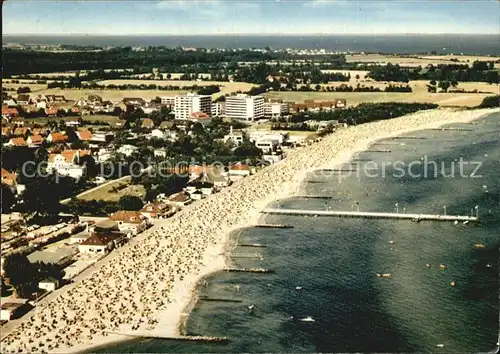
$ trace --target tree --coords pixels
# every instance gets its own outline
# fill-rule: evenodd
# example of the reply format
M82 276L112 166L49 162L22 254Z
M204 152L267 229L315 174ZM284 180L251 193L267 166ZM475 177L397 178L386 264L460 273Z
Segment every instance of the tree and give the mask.
M441 81L438 83L438 87L444 92L448 92L447 91L451 85L452 84L448 81Z
M14 205L15 201L15 197L13 192L9 186L3 183L1 185L1 214L8 213L11 207Z
M139 197L135 196L125 195L120 198L119 202L118 202L121 209L126 210L132 210L136 211L141 209L143 207L143 203L141 199Z
M18 94L29 93L31 92L30 87L19 87L17 90L17 92Z
M155 188L151 188L146 191L145 200L149 202L150 202L154 201L159 193L159 191Z
M2 276L0 280L0 296L2 297L6 297L10 295L8 290L8 286L6 285L4 277Z
M61 194L64 189L62 188L61 178L54 175L50 175L47 177L36 176L26 181L26 188L23 194L23 211L33 217L38 216L45 218L57 216L61 210L60 199Z
M244 139L242 143L234 150L234 154L239 157L251 158L252 157L260 157L262 154L262 150L261 150L255 146L255 144L246 139Z
M37 282L36 269L29 261L26 256L19 253L12 253L5 258L4 267L5 276L8 278L9 282L15 290L18 297L25 298L29 297L37 288Z
M494 96L488 96L484 98L482 102L478 107L481 108L496 108L500 107L500 95L496 95Z
M93 157L89 155L85 155L79 159L79 164L85 166L86 166L87 171L87 175L89 178L93 178L97 175L98 171L98 168L95 161Z
M358 80L360 79L360 75L358 74L356 74L355 79Z
M486 74L486 82L490 84L497 83L499 83L499 75L498 71L488 71Z
M51 278L60 281L63 279L65 273L58 265L54 264L48 264L40 262L36 262L36 263L32 265L34 266L36 273L36 277L39 281L42 280L49 279Z

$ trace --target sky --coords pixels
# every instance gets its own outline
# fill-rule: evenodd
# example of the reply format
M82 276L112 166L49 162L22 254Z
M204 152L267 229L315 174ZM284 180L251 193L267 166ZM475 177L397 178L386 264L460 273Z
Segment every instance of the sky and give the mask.
M175 0L147 1L116 0L112 1L66 0L61 1L29 0L8 0L3 3L2 34L75 35L79 34L98 35L186 35L203 34L207 35L222 34L365 34L444 33L500 34L500 0L495 0L429 0L423 1L401 0L225 0L179 1Z

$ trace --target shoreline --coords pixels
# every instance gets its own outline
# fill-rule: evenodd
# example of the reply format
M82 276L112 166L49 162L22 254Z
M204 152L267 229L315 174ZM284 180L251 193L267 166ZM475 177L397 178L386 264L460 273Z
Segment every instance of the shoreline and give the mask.
M158 224L157 231L146 236L132 251L139 250L147 241L158 247L165 243L171 247L180 243L183 248L186 235L195 237L206 230L211 237L195 250L203 251L198 266L194 265L195 269L186 268L186 275L172 281L173 285L168 289L168 304L146 318L157 319L156 328L147 330L147 334L160 334L164 336L178 336L182 319L189 315L186 311L195 299L197 284L209 275L221 270L225 265L224 250L227 246L232 232L256 224L261 216L260 210L273 201L296 195L304 179L311 171L323 168L334 168L348 162L355 156L377 141L415 131L437 128L443 125L455 123L467 123L492 113L499 112L498 108L487 110L463 111L438 110L424 111L397 118L348 127L325 137L318 143L292 151L286 159L244 179L201 203L196 203L186 208L172 218ZM104 336L98 335L92 338L91 342L82 342L72 346L63 345L53 352L75 352L88 351L122 341L124 336L115 334ZM239 209L228 209L236 215L224 215L218 219L213 215L204 223L194 222L196 214L201 215L219 201L223 207L229 207L226 198L231 198L234 194L248 198L235 204ZM169 265L175 269L188 260L193 263L192 259L181 259L173 250L169 255ZM176 239L165 238L165 233L177 231L171 224L179 225L183 233ZM263 184L251 189L253 181L265 183L267 177L269 183L275 183L269 187ZM220 224L214 226L210 223L212 219ZM160 287L166 284L156 283L152 287ZM135 334L145 333L141 328ZM120 292L120 287L110 289ZM247 195L252 192L262 195ZM2 347L5 352L13 351ZM287 172L295 174L288 177ZM138 275L136 281L143 279ZM245 215L237 214L241 210ZM123 324L120 329L129 325ZM188 242L187 246L194 246Z
M378 141L413 132L438 128L446 124L467 123L480 119L491 113L487 113L464 122L446 121L433 122L417 128L410 128L387 133L370 138L360 142L349 151L344 152L342 155L333 157L331 161L326 162L320 166L309 169L299 172L295 179L297 183L295 185L291 182L289 188L294 191L284 191L277 197L270 197L258 202L259 206L249 212L251 215L248 222L238 225L224 233L224 240L221 245L221 252L228 243L233 232L251 227L259 222L258 220L265 217L259 211L276 200L288 198L298 195L301 185L307 175L315 170L326 168L335 169L346 163L350 162L354 157L367 150ZM222 270L226 264L225 259L220 268L214 267L208 267L195 276L194 285L191 290L191 296L184 306L179 305L178 309L183 309L179 312L178 319L175 335L177 336L181 334L179 330L182 324L183 316L190 316L190 312L196 305L198 294L197 287L199 283L211 275ZM417 112L403 117L411 116L420 112Z

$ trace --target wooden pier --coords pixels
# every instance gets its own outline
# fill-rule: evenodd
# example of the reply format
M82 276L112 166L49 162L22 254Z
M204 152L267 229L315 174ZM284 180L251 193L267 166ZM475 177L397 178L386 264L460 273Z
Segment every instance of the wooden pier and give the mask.
M213 298L203 297L199 297L199 300L203 301L212 302L223 302L240 303L244 301L242 300L235 299L219 298Z
M120 335L130 337L144 338L159 339L175 341L182 341L205 342L211 342L226 343L230 340L226 337L197 336L164 336L159 334L149 333L135 333L117 332L107 331L108 334L113 335Z
M296 196L296 198L309 199L318 199L331 200L335 199L340 201L340 199L336 198L332 197L334 196L315 195L298 195L300 196Z
M342 172L357 172L358 170L354 168L342 168L340 169L321 169L315 170L313 174L318 173L318 174L324 172L335 172L339 173Z
M232 252L229 256L232 258L249 259L263 259L262 255L258 254L232 254Z
M392 137L393 140L423 140L427 139L426 137L412 136L398 136L396 137Z
M224 268L223 270L227 272L239 272L258 273L267 274L274 273L274 270L262 268Z
M326 181L310 180L304 181L307 183L313 184L317 184L326 183Z
M441 131L474 131L474 129L466 128L435 128L430 130Z
M371 150L367 150L366 152L371 153L390 153L393 151L386 149L369 149Z
M280 224L256 224L258 225L254 225L254 227L259 228L270 228L287 229L292 228L295 226Z
M303 210L266 208L261 211L263 213L270 214L293 215L316 216L345 217L368 218L391 219L399 219L417 221L445 221L478 222L479 218L475 216L448 215L430 214L399 213L370 212L354 211L309 210Z

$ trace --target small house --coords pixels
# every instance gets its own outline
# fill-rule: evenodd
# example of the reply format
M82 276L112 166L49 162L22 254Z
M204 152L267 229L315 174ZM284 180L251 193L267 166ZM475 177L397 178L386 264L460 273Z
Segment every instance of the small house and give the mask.
M27 144L32 145L38 145L42 144L43 140L43 137L40 135L30 135L26 140Z
M139 211L145 218L152 219L165 218L170 216L174 213L173 212L169 205L165 203L156 203L152 202L147 204Z
M6 302L1 304L0 316L0 320L5 321L9 321L15 319L19 317L23 314L24 310L26 307L25 303L19 302Z
M22 137L19 137L15 138L11 138L7 144L5 145L16 147L26 146L26 140Z
M141 119L141 127L146 129L150 129L154 128L154 123L152 119L148 118L143 118L145 119Z
M148 223L145 217L138 211L119 210L111 215L109 219L117 223L120 231L129 230L135 235L141 232L147 228Z
M80 253L94 253L105 254L112 250L115 245L114 243L115 237L110 235L94 234L84 241L78 245L78 249Z
M38 288L41 289L51 292L55 291L59 286L59 282L58 280L53 278L49 278L41 281L38 283Z
M191 199L189 195L186 193L182 192L171 195L168 199L169 204L181 207L185 206L191 203Z
M166 158L167 154L167 150L165 148L161 148L159 149L155 149L154 152L154 157L162 158Z

